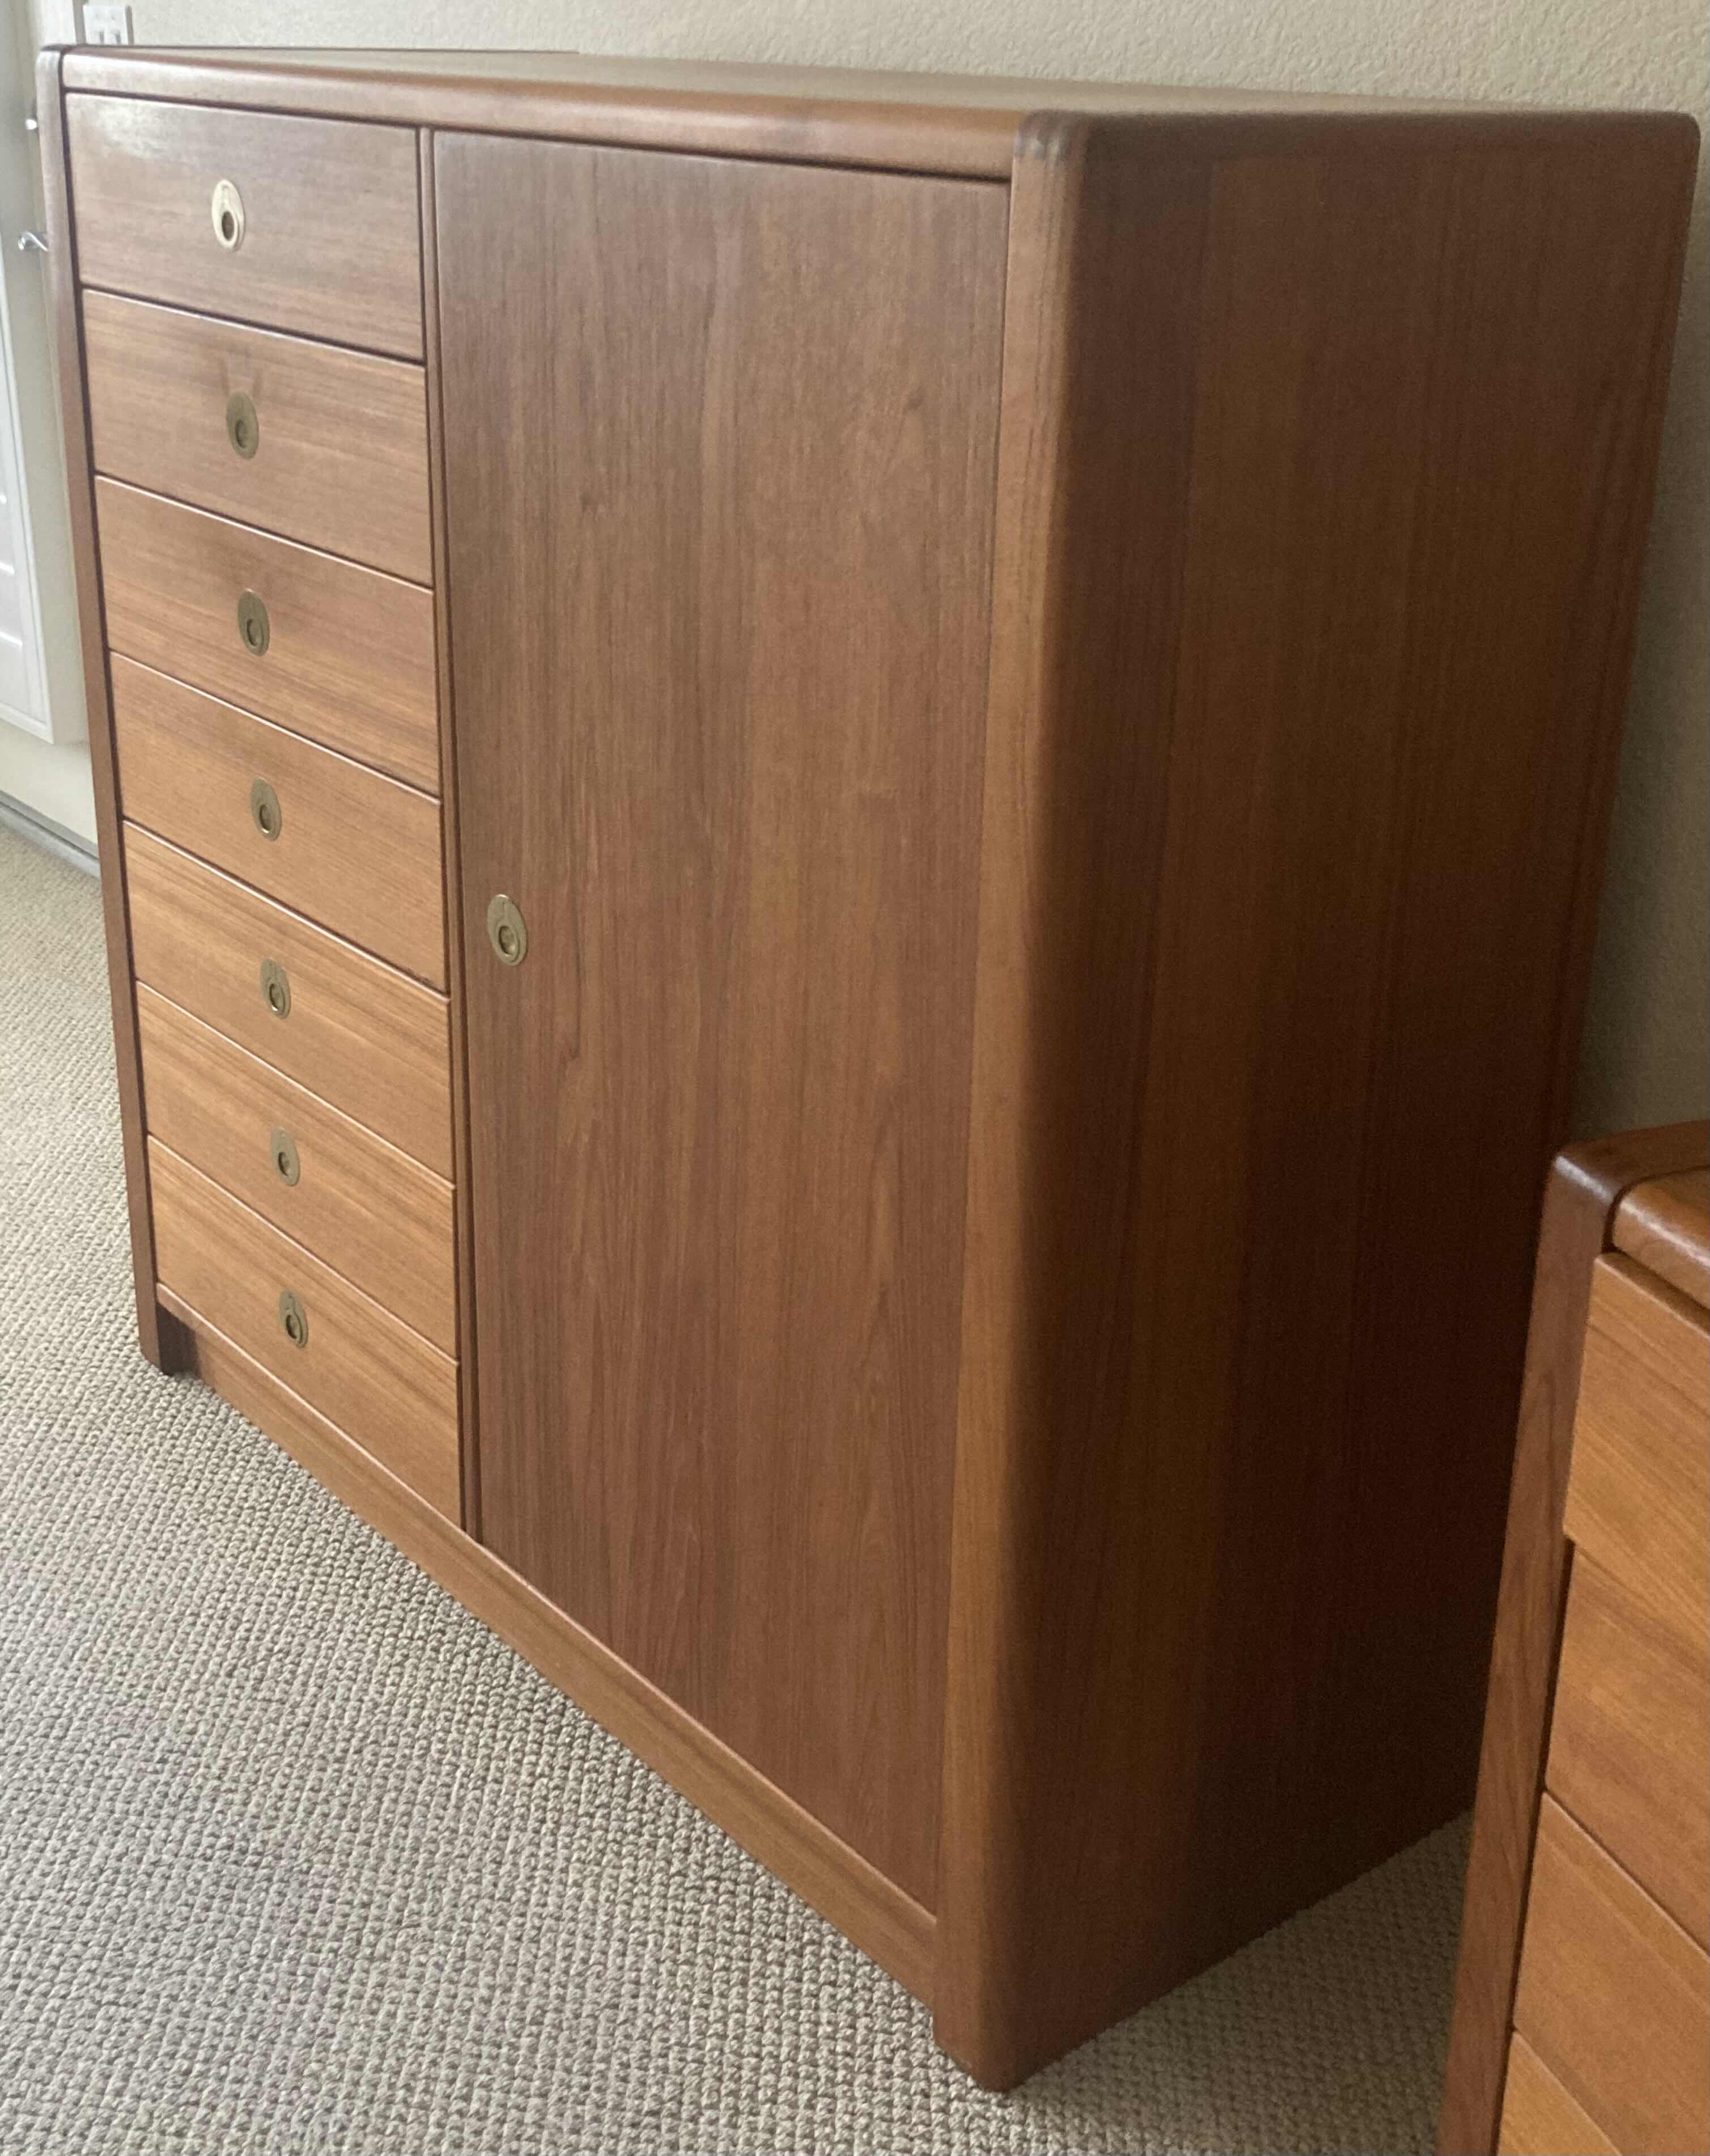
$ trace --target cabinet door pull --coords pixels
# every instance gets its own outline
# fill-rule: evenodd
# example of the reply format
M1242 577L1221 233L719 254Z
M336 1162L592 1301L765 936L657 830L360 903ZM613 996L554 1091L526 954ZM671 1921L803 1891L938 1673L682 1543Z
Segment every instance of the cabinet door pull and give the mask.
M502 892L492 898L487 913L487 929L493 949L502 963L513 967L520 963L526 953L528 939L525 921L514 901Z

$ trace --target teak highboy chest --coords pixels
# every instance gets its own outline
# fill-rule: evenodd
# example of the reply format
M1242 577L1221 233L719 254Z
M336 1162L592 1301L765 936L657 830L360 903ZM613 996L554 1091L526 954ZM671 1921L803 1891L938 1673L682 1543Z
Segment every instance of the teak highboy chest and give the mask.
M1005 2085L1463 1807L1472 1787L1543 1173L1564 1135L1697 145L1686 121L598 61L136 51L50 54L41 89L141 1327L145 1352L221 1389L931 2005L940 2041L983 2081Z

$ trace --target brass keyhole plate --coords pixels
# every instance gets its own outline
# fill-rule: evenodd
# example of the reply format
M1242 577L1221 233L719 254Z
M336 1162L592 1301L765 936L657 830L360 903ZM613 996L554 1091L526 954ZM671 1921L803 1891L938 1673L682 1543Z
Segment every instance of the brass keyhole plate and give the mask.
M289 1017L291 1006L291 992L286 971L277 961L263 960L260 968L260 985L264 1001L271 1012L282 1019Z
M300 1179L300 1163L297 1147L288 1132L278 1127L271 1132L269 1142L271 1160L275 1173L283 1183L294 1187Z
M215 237L222 248L233 253L243 244L246 220L242 197L235 183L223 178L213 187L211 201L211 215Z
M281 1291L277 1306L281 1329L292 1344L300 1348L306 1347L309 1332L309 1323L305 1310L297 1296L288 1289Z
M226 428L229 443L238 455L247 459L254 458L259 447L259 419L255 407L250 397L241 392L234 392L228 399L226 408Z
M526 926L518 906L507 895L499 892L492 898L487 913L487 930L493 949L502 963L513 967L520 963L526 954L528 939Z
M258 593L247 589L239 595L237 605L237 621L241 640L252 655L261 656L267 651L270 639L270 625L267 607Z
M257 778L252 784L249 798L251 818L256 828L264 838L270 841L277 840L282 830L282 809L275 790L265 778Z

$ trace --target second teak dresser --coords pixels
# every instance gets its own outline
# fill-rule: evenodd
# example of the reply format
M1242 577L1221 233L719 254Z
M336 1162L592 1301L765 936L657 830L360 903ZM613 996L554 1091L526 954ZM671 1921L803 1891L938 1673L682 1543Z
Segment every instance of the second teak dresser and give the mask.
M1459 1810L1474 1775L1541 1176L1562 1134L1579 1029L1696 146L1677 117L1415 110L1096 87L540 59L136 52L50 54L40 85L141 1330L154 1361L200 1374L303 1460L931 2005L940 2041L983 2080L1004 2085Z

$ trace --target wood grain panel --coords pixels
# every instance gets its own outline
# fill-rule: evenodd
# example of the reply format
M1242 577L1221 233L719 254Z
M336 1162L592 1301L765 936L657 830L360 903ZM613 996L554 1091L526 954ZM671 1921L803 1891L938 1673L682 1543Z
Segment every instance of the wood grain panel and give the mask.
M1676 2156L1710 2144L1710 1959L1548 1795L1541 1807L1514 2019L1515 2027L1560 2082L1628 2156Z
M67 133L79 227L81 274L84 283L411 357L423 351L415 137L405 129L156 102L74 95L67 100ZM221 246L212 220L212 189L223 179L236 184L245 208L245 235L235 250Z
M201 1377L422 1568L571 1698L914 1994L930 2003L934 1919L846 1845L494 1556L422 1500L358 1444L186 1306L177 1308L190 1327L193 1365Z
M124 834L136 978L443 1177L450 1171L447 999L129 823ZM269 1009L261 988L260 967L269 959L284 967L290 987L290 1012L282 1019Z
M102 473L422 583L432 583L424 379L421 367L91 291L82 303L95 465ZM258 430L253 454L239 454L228 436L228 400L240 393L253 402Z
M934 1902L990 519L1002 283L1003 198L983 187L439 137L436 184L466 936L484 1533L498 1553L921 1903ZM482 925L494 891L512 895L530 924L525 963L497 965ZM579 422L543 439L529 415L573 406Z
M1622 1255L1600 1258L1595 1270L1564 1519L1566 1535L1689 1645L1701 1645L1710 1626L1710 1327L1703 1312Z
M446 986L444 904L438 800L129 660L112 660L114 718L122 803L126 816L439 988ZM258 778L274 787L281 819L275 836L265 837L251 814L251 788Z
M1556 1160L1545 1191L1512 1485L1438 2138L1443 2156L1487 2156L1497 2140L1523 1913L1555 1675L1567 1544L1561 1532L1592 1274L1624 1189L1710 1155L1710 1127L1702 1122L1623 1134L1575 1146Z
M1558 1799L1702 1945L1710 1946L1710 1645L1704 1629L1691 1641L1657 1619L1582 1550L1572 1567L1553 1714L1546 1782Z
M145 986L137 995L149 1130L170 1148L455 1358L457 1339L453 1250L453 1190L446 1181ZM295 1184L283 1182L274 1164L274 1134L281 1129L294 1141L300 1172Z
M1627 1194L1616 1214L1611 1239L1616 1247L1699 1306L1710 1306L1710 1169L1700 1168L1648 1181Z
M317 1259L243 1205L151 1136L149 1148L161 1285L324 1415L352 1433L364 1448L449 1517L457 1517L459 1486L455 1367L452 1360ZM282 1291L295 1295L306 1317L306 1337L300 1347L285 1336L279 1307Z
M77 235L70 209L61 84L62 53L51 48L38 54L36 79L50 284L70 531L98 847L101 862L101 896L136 1311L140 1348L147 1359L165 1371L178 1367L180 1345L173 1321L157 1306L131 946L107 669L77 280Z
M986 767L950 1669L939 2038L982 2079L1006 2083L1465 1806L1474 1779L1541 1183L1567 1118L1689 195L1691 135L1672 124L1523 151L1457 135L1247 155L1169 126L1054 120L1022 141L1015 166Z
M1511 2039L1498 2148L1499 2156L1619 2156L1615 2146L1521 2036Z
M1492 146L1569 140L1588 127L1605 133L1627 116L1209 86L1204 88L987 74L953 74L574 53L176 49L85 48L67 54L67 80L79 90L379 119L406 125L574 139L774 160L1008 179L1018 133L1042 112L1124 114L1195 127L1209 155L1231 140L1247 148L1268 133L1273 147L1348 147L1352 138L1393 146L1395 124L1427 121Z
M453 1150L456 1191L456 1261L458 1282L460 1420L463 1450L463 1527L478 1540L481 1534L477 1343L474 1291L474 1217L470 1184L465 952L462 906L453 900L448 908L447 949L450 995ZM434 586L442 595L448 591L449 574L445 485L443 396L440 352L433 135L425 130L419 136L419 174L423 229L423 276ZM462 890L449 605L436 605L436 661L441 741L444 889L451 895Z
M108 634L112 649L281 724L434 794L439 790L439 755L435 696L433 595L422 588L103 478L96 488ZM238 625L238 603L246 590L257 593L267 607L271 636L260 656L246 649Z

